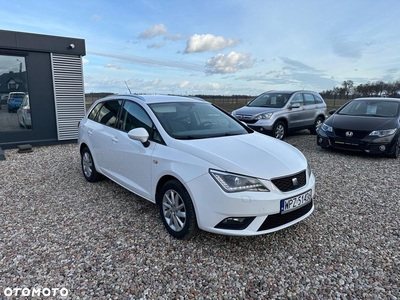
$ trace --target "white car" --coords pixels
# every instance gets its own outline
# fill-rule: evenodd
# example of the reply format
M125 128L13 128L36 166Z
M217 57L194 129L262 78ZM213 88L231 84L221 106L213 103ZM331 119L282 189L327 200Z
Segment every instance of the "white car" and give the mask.
M224 111L208 102L197 98L156 95L116 95L97 100L79 124L79 136L78 140L83 175L90 182L98 181L103 175L134 193L158 205L161 218L168 232L177 239L189 239L198 233L199 229L219 234L243 236L265 234L288 227L308 217L314 210L315 179L305 158L301 152L287 143L254 131Z
M17 113L18 121L21 127L27 128L31 128L31 115L30 108L29 95L25 95L20 106L17 111Z

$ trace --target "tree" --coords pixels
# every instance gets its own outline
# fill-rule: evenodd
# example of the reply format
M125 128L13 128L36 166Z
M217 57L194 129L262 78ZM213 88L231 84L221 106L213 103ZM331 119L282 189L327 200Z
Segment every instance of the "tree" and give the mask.
M352 94L353 94L354 90L354 82L351 80L346 80L348 81L344 81L342 84L346 97L347 101L349 99L349 95Z

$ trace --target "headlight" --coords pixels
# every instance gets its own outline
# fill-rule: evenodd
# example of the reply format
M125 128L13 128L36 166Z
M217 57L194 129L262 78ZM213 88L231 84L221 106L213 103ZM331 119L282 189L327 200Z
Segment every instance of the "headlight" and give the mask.
M374 131L369 134L371 136L384 137L394 134L396 131L396 129L390 129L388 130L380 130Z
M256 120L269 119L272 117L273 113L263 113L265 114L260 114L255 117Z
M331 126L327 125L324 123L323 123L321 127L322 130L325 131L333 132L333 128Z
M248 191L269 192L269 189L262 184L261 181L256 178L249 177L220 171L210 169L209 171L211 175L221 188L226 192L230 193L235 192Z

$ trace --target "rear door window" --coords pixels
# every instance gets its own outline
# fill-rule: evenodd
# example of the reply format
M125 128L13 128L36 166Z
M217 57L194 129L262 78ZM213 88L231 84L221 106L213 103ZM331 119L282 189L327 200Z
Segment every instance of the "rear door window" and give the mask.
M95 119L95 121L96 121L107 126L113 127L117 127L118 115L122 102L122 100L111 100L113 101L108 101L104 102L104 104L100 109Z
M305 104L308 105L310 105L315 104L315 100L313 95L312 94L304 93Z

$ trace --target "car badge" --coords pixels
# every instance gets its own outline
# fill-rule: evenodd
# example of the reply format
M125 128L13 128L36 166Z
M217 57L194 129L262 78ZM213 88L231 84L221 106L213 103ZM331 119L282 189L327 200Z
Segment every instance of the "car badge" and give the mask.
M293 186L298 186L299 184L298 179L297 178L293 178L292 180Z
M348 131L345 133L346 137L352 137L353 136L353 132L349 131Z

